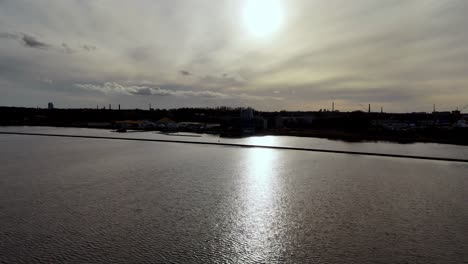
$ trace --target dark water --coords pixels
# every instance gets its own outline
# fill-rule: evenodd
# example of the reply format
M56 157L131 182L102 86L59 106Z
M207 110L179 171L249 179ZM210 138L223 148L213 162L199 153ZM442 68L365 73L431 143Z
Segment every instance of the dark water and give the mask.
M238 138L220 138L220 136L204 134L200 137L200 134L180 133L175 133L183 136L173 136L156 132L143 132L117 133L104 129L72 128L46 127L10 126L12 127L0 127L0 131L11 132L58 134L74 135L114 137L137 138L188 141L213 142L256 145L290 147L309 148L335 150L379 153L437 157L465 159L468 157L468 146L461 146L444 144L426 143L398 144L387 142L350 142L335 140L331 140L320 138L297 137L287 136L269 136ZM188 135L196 136L196 138L187 136Z
M259 149L244 149L225 147L83 139L0 135L0 262L11 263L229 263L468 263L468 164Z

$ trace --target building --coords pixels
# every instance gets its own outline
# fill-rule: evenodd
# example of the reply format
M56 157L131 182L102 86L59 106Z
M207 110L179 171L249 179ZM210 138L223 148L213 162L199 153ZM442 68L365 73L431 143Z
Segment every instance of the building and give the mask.
M250 108L243 108L245 109L241 109L241 111L240 116L242 120L252 120L254 117L254 109Z
M254 113L254 109L250 108L243 108L245 109L241 109L240 116L240 128L242 135L251 135L255 134L255 124Z
M54 109L54 104L51 102L49 102L48 105L48 109Z
M204 126L204 124L199 122L179 122L178 124L178 128L183 131L196 132L203 130Z
M144 121L140 120L125 120L121 121L115 121L115 125L117 128L132 129L139 129L143 127L143 125Z
M173 130L178 128L178 123L173 120L169 118L165 117L160 119L156 122L156 124L157 128L162 129Z

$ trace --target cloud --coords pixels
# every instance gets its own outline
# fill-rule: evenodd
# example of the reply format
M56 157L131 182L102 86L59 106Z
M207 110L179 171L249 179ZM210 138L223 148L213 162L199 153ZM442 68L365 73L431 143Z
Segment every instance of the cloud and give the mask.
M75 87L85 90L99 92L106 94L119 94L130 95L153 96L169 96L191 98L193 97L211 99L235 99L256 100L271 99L280 100L283 98L273 97L266 97L262 96L250 95L245 93L237 94L230 94L224 93L205 90L201 91L183 90L175 90L163 89L159 87L139 86L127 86L112 82L107 82L101 85L97 84L75 84Z
M26 47L32 48L43 49L54 50L60 52L67 53L65 54L70 54L78 52L68 44L64 42L59 45L54 45L41 40L34 36L26 33L16 33L0 32L0 38L11 39L18 41L21 44ZM97 50L96 46L86 44L81 47L84 51L91 52Z
M29 35L23 33L22 40L24 45L34 48L46 48L50 47L50 45L38 40L38 39L33 36Z
M88 52L92 52L97 50L97 47L95 46L86 44L81 46L81 47L74 48L70 47L70 45L66 43L62 43L61 47L59 49L64 52L68 54L76 53L80 51L80 49L83 51Z
M174 90L162 89L158 87L140 86L126 86L116 83L111 82L107 82L101 85L95 84L75 84L76 87L86 90L92 91L96 91L101 92L107 94L113 94L140 95L170 96L185 97L194 97L217 98L230 98L231 96L226 94L210 91L188 91Z
M92 45L88 45L86 44L81 47L84 49L84 50L89 52L97 50L97 47Z
M225 73L219 76L217 75L207 75L201 78L200 79L202 83L211 87L230 87L239 86L245 83L246 83L246 79L241 76L240 74L232 75L230 75Z
M340 100L349 104L387 102L392 110L424 108L434 103L447 105L447 109L468 100L468 82L466 75L468 68L468 32L463 25L468 25L468 1L412 0L366 0L344 1L340 0L318 1L303 0L285 1L285 22L282 29L262 39L249 36L239 21L244 1L225 1L207 0L202 2L186 0L170 1L123 0L105 1L4 1L0 0L0 33L0 61L0 78L20 87L2 98L5 102L17 97L19 102L36 104L37 98L22 96L32 90L41 90L44 96L65 99L67 91L73 94L75 106L86 106L88 101L79 98L80 93L86 96L94 94L78 89L63 89L76 83L97 85L102 93L99 100L106 100L106 81L124 86L119 93L115 86L107 94L120 94L137 106L149 95L172 107L192 105L216 104L215 100L205 100L205 98L231 98L240 104L243 97L260 99L271 109L280 109L285 105L297 108L316 109L323 101ZM55 81L53 85L35 86L45 76ZM284 104L279 103L269 96L284 97ZM262 105L257 101L249 105L257 107ZM69 17L80 17L79 22ZM192 100L177 100L184 97Z
M20 37L16 34L13 34L5 32L0 32L0 38L7 38L16 39Z
M80 51L79 49L81 48L82 51L88 52L92 52L97 50L97 47L92 45L88 45L86 44L81 46L81 47L74 48L70 47L70 45L66 43L62 43L60 47L57 47L57 49L65 53L69 54L76 53Z
M70 48L68 44L64 43L63 42L61 46L63 50L63 52L70 54L76 52L71 48Z
M0 33L0 38L5 38L12 39L16 40L22 44L27 47L45 49L51 47L50 45L44 42L39 40L35 37L31 35L24 33L12 33L2 32L4 33Z

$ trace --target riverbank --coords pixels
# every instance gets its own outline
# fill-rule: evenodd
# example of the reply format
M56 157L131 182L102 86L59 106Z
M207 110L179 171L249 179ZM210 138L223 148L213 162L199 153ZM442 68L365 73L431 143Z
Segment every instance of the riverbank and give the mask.
M269 129L257 132L255 135L261 136L265 135L288 136L322 138L334 140L339 140L351 142L366 142L385 141L403 144L418 143L435 143L468 146L468 129L450 130L446 131L442 130L410 131L377 131L373 130L367 131L345 131L333 130L303 129L299 130L287 129Z
M334 150L311 148L285 147L277 146L270 146L246 144L225 143L213 142L186 141L174 140L152 139L137 138L115 137L94 136L76 135L53 134L41 133L32 133L10 132L0 132L0 134L7 135L32 136L50 137L73 138L98 139L109 140L151 142L175 143L180 144L209 145L243 148L261 148L265 149L288 150L311 152L332 153L337 154L360 155L364 156L387 157L391 158L414 159L425 160L442 161L453 162L468 163L467 159L448 158L424 156L394 154L370 152L363 152L339 150Z
M257 130L254 134L250 135L238 136L245 138L251 136L287 136L311 138L320 138L350 142L390 142L402 144L421 143L434 143L455 145L468 146L468 129L461 129L443 130L439 129L435 130L403 131L369 130L350 131L340 130L310 129L265 129L263 130ZM167 133L171 135L176 135L181 132L188 132L196 134L204 134L191 131L165 131L153 130L133 129L127 132L148 131L158 131L162 133ZM52 127L66 127L111 130L111 128L105 127L105 128L82 126L49 126ZM215 135L219 135L222 133L208 133Z

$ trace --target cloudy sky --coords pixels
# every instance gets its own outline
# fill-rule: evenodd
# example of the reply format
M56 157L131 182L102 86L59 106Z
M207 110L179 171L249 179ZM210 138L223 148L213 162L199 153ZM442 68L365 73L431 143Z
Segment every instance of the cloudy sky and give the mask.
M58 107L91 107L120 104L126 108L146 108L150 102L156 108L220 106L251 106L263 110L316 110L330 107L332 100L340 110L356 110L369 103L379 110L381 105L388 111L431 111L434 103L441 110L452 110L468 103L468 0L195 0L0 0L0 105L43 107L51 100Z

